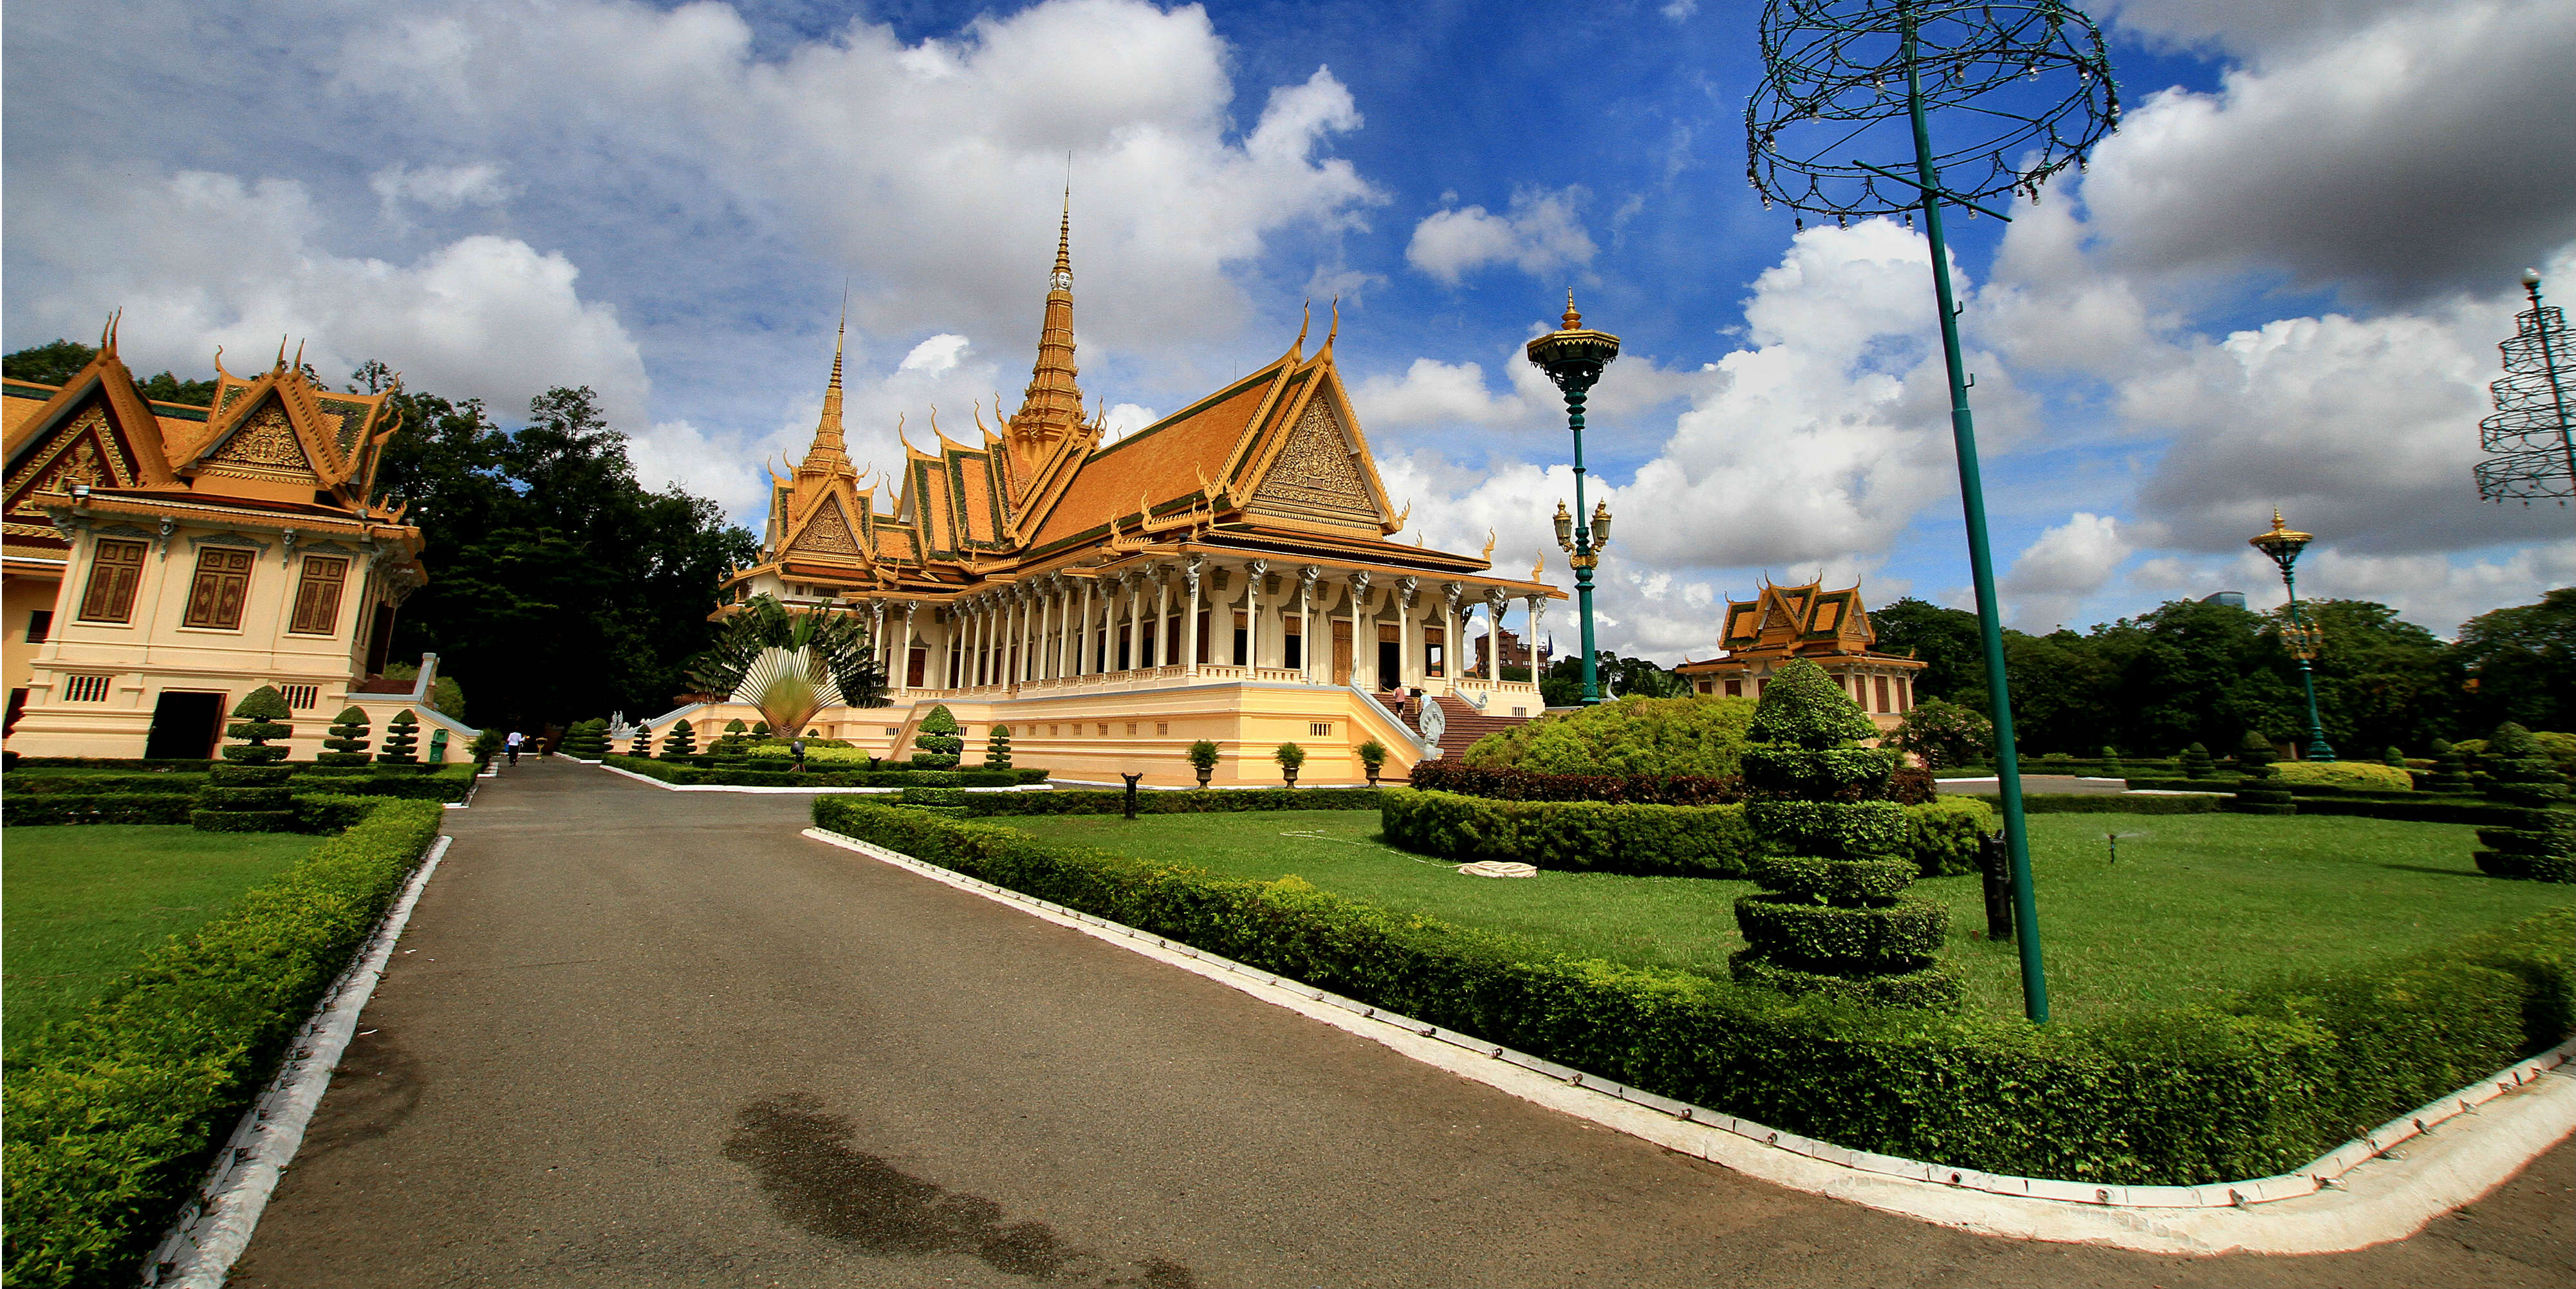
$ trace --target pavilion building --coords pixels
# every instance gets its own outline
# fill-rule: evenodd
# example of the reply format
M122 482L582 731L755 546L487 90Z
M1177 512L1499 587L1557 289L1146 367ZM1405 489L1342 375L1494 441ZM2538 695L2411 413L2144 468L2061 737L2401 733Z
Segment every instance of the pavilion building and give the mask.
M371 495L384 447L398 427L390 393L337 393L307 378L281 349L274 368L244 379L221 368L210 407L148 401L120 357L112 321L94 358L59 388L12 381L0 389L0 430L5 430L6 490L0 522L0 606L5 606L6 748L21 755L190 758L212 756L232 706L257 687L276 685L291 709L293 759L313 757L332 718L351 704L366 709L378 729L406 707L452 740L473 731L419 704L436 677L433 655L412 680L383 680L396 610L425 581L420 530Z
M1815 662L1837 681L1882 731L1893 731L1913 705L1912 678L1929 664L1875 649L1876 635L1856 586L1831 592L1814 582L1799 586L1764 585L1753 600L1727 602L1717 658L1674 667L1701 695L1758 697L1771 674L1797 658Z
M1389 749L1388 776L1437 755L1453 717L1535 718L1542 708L1535 683L1503 681L1490 655L1471 673L1462 643L1479 608L1494 629L1518 606L1531 636L1557 590L1539 578L1494 573L1488 558L1390 541L1409 519L1389 499L1334 362L1335 326L1310 356L1305 328L1281 356L1151 425L1104 447L1104 422L1085 418L1075 353L1068 215L1050 276L1031 379L1016 413L960 444L934 428L928 446L905 443L900 484L885 513L845 451L840 355L836 353L811 449L773 488L759 562L726 580L715 615L767 594L796 610L859 611L874 630L892 706L829 708L808 727L890 758L909 757L918 721L942 703L967 727L970 765L992 725L1009 725L1015 760L1078 781L1114 782L1125 771L1162 785L1192 781L1184 751L1199 738L1220 746L1217 783L1278 783L1275 748L1294 741L1309 753L1301 783L1358 781L1355 747L1373 739ZM710 700L653 719L657 729L684 717L706 733L758 714L744 703Z

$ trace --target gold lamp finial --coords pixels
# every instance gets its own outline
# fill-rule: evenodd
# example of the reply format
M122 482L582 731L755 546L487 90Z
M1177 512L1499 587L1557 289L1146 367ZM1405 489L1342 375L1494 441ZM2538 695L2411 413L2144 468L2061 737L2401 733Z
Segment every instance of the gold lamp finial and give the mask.
M1573 288L1569 286L1567 296L1567 311L1562 315L1563 329L1569 331L1581 329L1581 316L1576 308Z

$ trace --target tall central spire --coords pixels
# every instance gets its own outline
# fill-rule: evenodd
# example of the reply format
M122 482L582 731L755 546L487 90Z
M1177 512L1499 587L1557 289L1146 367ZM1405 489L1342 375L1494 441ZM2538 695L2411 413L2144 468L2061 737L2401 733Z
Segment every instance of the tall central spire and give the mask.
M835 355L816 432L808 453L798 469L799 475L827 473L850 473L852 468L845 449L843 422L843 355L846 333L846 303L836 339Z
M1068 185L1059 233L1059 243L1046 296L1037 356L1022 405L1009 419L1011 447L1026 461L1041 457L1063 438L1080 431L1083 400L1078 384L1072 314L1072 273L1070 265L1070 205Z

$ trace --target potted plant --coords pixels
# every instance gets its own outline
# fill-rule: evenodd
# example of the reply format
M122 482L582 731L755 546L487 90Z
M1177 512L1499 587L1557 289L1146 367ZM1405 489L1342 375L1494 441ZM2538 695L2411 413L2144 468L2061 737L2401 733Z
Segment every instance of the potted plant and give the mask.
M1355 752L1365 771L1368 785L1373 788L1378 786L1382 768L1389 754L1388 749L1372 738L1358 747Z
M1300 746L1292 742L1280 744L1273 757L1282 768L1286 786L1293 789L1306 754Z
M1195 769L1198 784L1201 789L1208 788L1219 754L1219 749L1213 741L1202 739L1189 744L1186 756Z

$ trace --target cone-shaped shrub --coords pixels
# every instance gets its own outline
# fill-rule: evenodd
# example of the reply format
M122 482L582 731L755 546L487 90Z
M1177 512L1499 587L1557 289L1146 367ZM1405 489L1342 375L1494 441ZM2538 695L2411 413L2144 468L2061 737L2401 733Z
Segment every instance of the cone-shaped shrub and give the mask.
M674 723L664 738L662 746L662 758L675 760L695 756L695 732L691 722L684 719Z
M632 737L627 753L630 756L649 759L653 753L652 734L650 726L638 725Z
M370 759L367 750L370 744L371 722L363 709L353 705L344 709L331 726L323 745L329 750L317 755L316 762L323 765L366 765Z
M1747 822L1774 854L1753 865L1764 892L1738 898L1734 911L1748 945L1730 960L1737 981L1794 992L1830 992L1887 1006L1952 1006L1962 997L1959 977L1935 956L1947 939L1947 906L1904 892L1918 870L1906 853L1909 823L1902 807L1886 798L1897 754L1856 745L1880 733L1841 687L1816 664L1801 659L1775 673L1763 689L1743 756Z
M945 704L935 706L918 728L914 741L917 749L912 758L914 767L925 769L949 769L955 767L961 758L964 744L958 732L960 727Z
M2383 763L2393 768L2401 770L2411 770L2401 748L2392 744L2384 750Z
M2572 808L2566 779L2533 735L2521 725L2509 722L2499 726L2488 742L2486 757L2489 779L2486 795L2503 803L2514 817L2510 827L2479 828L2478 839L2488 848L2473 853L2480 870L2499 877L2557 882L2576 882L2576 808Z
M732 757L743 755L750 737L746 723L738 717L728 722L710 750L714 755Z
M2213 760L2203 744L2194 742L2182 751L2180 758L2180 769L2186 779L2205 779L2213 776L2214 770Z
M2270 741L2258 731L2248 730L2240 742L2236 758L2243 780L2224 808L2238 813L2261 814L2294 814L2297 808L2290 792L2276 783L2272 766L2276 753Z
M574 724L567 732L561 743L561 750L574 757L589 760L598 760L606 753L608 742L607 723L604 718L594 718Z
M377 757L379 764L417 764L418 720L411 710L405 709L389 721L385 738Z
M2466 754L2445 740L2436 740L2431 748L2436 764L2423 786L2428 792L2466 794L2475 790L2473 781L2468 771Z
M985 769L1006 770L1011 768L1010 728L1005 725L996 725L992 729L987 741L983 765Z
M290 832L296 824L289 781L294 771L281 763L289 748L268 740L288 738L292 728L283 720L291 712L277 688L265 685L245 697L232 713L236 720L226 728L226 738L240 741L222 747L223 761L211 767L207 784L196 792L190 815L192 825L201 830L225 832Z

